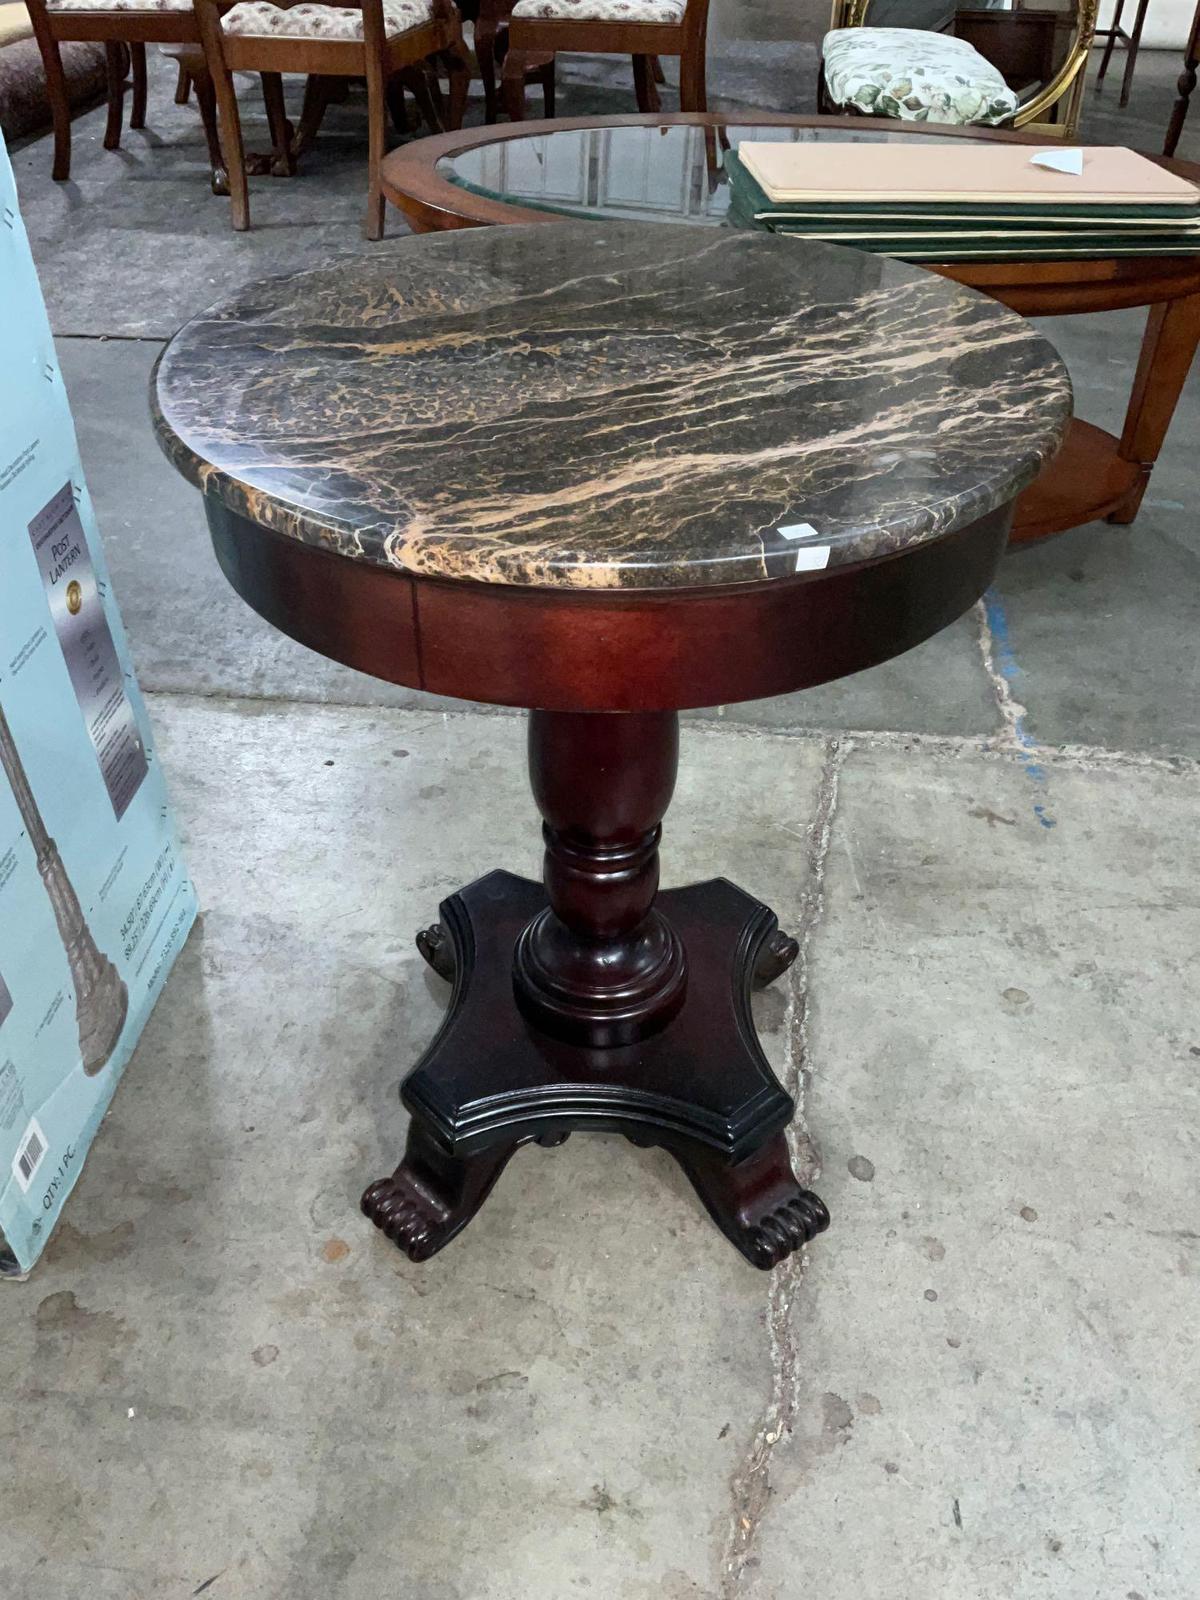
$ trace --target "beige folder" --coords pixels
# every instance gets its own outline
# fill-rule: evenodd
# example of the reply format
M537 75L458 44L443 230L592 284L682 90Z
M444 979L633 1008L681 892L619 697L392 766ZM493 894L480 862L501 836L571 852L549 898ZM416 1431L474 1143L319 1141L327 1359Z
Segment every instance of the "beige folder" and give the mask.
M923 148L921 139L901 144L743 141L736 154L771 201L930 202L990 202L1059 206L1198 205L1199 188L1132 150L1120 147L1084 147L1082 174L1067 174L1030 164L1039 146L997 141L964 141L953 149L943 142Z

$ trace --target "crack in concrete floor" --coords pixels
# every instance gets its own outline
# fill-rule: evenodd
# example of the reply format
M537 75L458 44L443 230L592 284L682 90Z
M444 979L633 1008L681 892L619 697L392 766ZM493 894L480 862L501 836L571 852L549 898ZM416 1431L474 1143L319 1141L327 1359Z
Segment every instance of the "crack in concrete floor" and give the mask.
M744 1459L730 1481L731 1511L719 1581L722 1600L735 1595L771 1497L770 1471L772 1451L791 1434L798 1408L802 1353L790 1320L793 1303L801 1289L808 1260L808 1249L793 1254L770 1274L765 1322L770 1354L771 1392ZM783 1085L796 1101L796 1115L786 1131L796 1173L806 1186L816 1181L821 1171L820 1153L807 1122L805 1103L812 1073L809 1028L811 946L825 907L825 873L837 809L839 780L848 752L847 741L827 740L807 846L807 872L794 931L800 949L787 977L788 1001L786 1018L787 1054Z

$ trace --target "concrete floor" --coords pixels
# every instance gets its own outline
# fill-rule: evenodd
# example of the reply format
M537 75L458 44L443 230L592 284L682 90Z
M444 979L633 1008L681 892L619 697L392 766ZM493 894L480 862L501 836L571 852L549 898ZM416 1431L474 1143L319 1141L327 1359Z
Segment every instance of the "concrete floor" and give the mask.
M832 1232L771 1278L747 1268L706 1222L670 1161L601 1136L520 1155L471 1229L441 1258L414 1268L356 1215L356 1194L394 1161L404 1134L394 1083L434 1031L446 996L410 944L442 894L495 863L535 871L537 829L522 770L522 719L396 691L324 663L269 631L225 588L207 549L199 501L156 455L144 387L164 336L237 280L357 245L361 131L347 107L296 185L256 185L256 231L238 238L204 188L194 111L175 109L158 71L151 132L104 156L97 115L78 123L76 181L53 187L44 141L14 155L109 556L206 910L140 1046L45 1260L26 1284L0 1284L0 1594L9 1600L375 1600L651 1600L1195 1600L1200 1538L1196 1515L1199 1032L1193 972L1200 935L1197 440L1200 382L1194 376L1142 515L1131 530L1090 526L1009 561L987 605L903 660L822 691L692 718L663 854L668 882L725 872L770 901L803 942L801 963L757 1004L767 1051L802 1103L795 1152L835 1214ZM805 106L817 23L796 43L777 8L730 3L716 11L714 81L747 104ZM1054 323L1087 416L1112 424L1128 391L1140 317ZM1156 144L1176 63L1148 56L1126 119L1092 99L1090 137ZM567 66L564 111L625 105L619 71Z

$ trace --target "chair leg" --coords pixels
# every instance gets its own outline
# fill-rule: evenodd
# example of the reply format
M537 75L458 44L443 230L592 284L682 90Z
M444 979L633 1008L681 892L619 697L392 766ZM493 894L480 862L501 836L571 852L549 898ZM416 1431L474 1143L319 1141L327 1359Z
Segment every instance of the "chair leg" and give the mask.
M449 88L446 118L447 131L458 131L462 127L467 105L471 75L470 62L464 50L457 44L442 52L442 58L447 67Z
M505 58L501 81L501 98L511 121L525 120L525 87L526 65L529 52L510 47Z
M702 37L686 46L680 58L680 111L690 113L703 113L707 111L706 74L706 40Z
M429 80L424 70L418 66L405 68L401 74L403 85L412 95L417 105L418 110L431 132L436 133L443 131L442 120L430 90Z
M293 130L286 113L281 74L277 72L263 72L261 76L262 91L272 143L271 173L275 176L293 176L296 170L296 163L293 145Z
M1099 92L1108 69L1119 34L1124 0L1116 0L1107 35L1106 45L1097 74L1095 88Z
M213 75L213 87L219 112L221 145L226 161L231 202L231 219L234 231L246 231L250 225L250 215L245 154L234 83L228 68L222 63Z
M130 125L131 130L143 130L145 125L147 102L147 65L145 44L141 42L134 42L129 45L131 63L132 95Z
M431 98L434 104L438 121L444 130L447 126L447 111L446 100L443 95L437 62L430 62L426 68L425 75Z
M666 85L666 76L659 57L656 55L650 57L651 68L654 82L660 86Z
M552 57L550 61L538 71L537 75L541 85L544 99L544 115L546 119L553 119L555 115L555 75L556 57Z
M181 62L178 67L177 83L173 102L177 105L184 105L188 103L192 84L191 76L186 67Z
M387 149L386 123L387 107L382 70L370 71L374 63L368 60L368 199L364 227L364 235L369 241L383 238L385 219L386 202L381 186L380 167Z
M494 24L485 24L480 20L476 20L474 49L485 100L485 123L490 125L496 122L498 108L496 74L496 30Z
M304 154L316 141L336 80L316 74L310 74L306 81L299 125L292 144L292 153L294 160Z
M416 131L410 121L407 105L405 100L403 84L398 74L392 74L385 87L385 95L393 130L399 137L405 137L411 132Z
M1129 101L1145 17L1148 7L1149 0L1138 0L1138 4L1134 26L1127 48L1127 57L1119 101L1119 108L1125 108Z
M124 47L118 42L105 42L108 107L106 127L103 143L104 150L119 149L123 118L125 80L126 74L125 70Z
M1162 154L1169 157L1174 155L1188 115L1191 96L1196 89L1198 73L1196 57L1189 52L1183 71L1177 81L1177 98L1172 111L1164 141Z
M230 193L229 176L218 132L215 90L206 65L203 70L189 71L188 75L195 88L197 103L205 135L212 173L211 188L214 195L225 196Z
M632 56L636 100L639 112L646 114L658 112L662 107L654 80L650 57L642 54Z
M52 168L52 179L57 182L67 181L70 177L71 155L71 110L62 63L59 41L51 35L43 12L35 8L32 12L41 51L54 132L54 148Z

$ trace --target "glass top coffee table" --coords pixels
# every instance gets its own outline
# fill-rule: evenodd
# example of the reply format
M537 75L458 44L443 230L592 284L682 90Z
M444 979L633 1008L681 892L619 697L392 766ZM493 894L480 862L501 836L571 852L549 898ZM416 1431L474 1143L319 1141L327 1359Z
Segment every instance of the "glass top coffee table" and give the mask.
M982 140L1044 144L1041 140L1002 130L929 128L856 118L799 117L756 113L752 123L717 114L639 115L492 126L417 140L384 159L383 190L418 232L497 224L545 224L574 219L670 222L728 229L728 188L721 169L721 148L755 140L888 142ZM1121 436L1076 418L1060 454L1018 502L1011 542L1029 543L1100 518L1127 524L1135 518L1200 340L1200 257L1143 256L926 264L929 269L988 294L1025 316L1080 314L1146 305L1150 315ZM1200 184L1200 165L1154 157L1168 167ZM787 240L784 248L804 248L803 241Z

